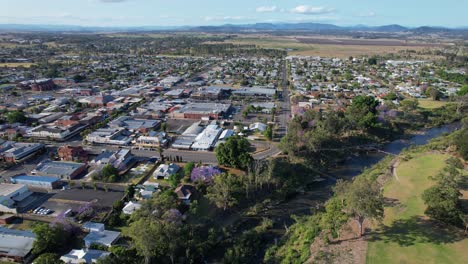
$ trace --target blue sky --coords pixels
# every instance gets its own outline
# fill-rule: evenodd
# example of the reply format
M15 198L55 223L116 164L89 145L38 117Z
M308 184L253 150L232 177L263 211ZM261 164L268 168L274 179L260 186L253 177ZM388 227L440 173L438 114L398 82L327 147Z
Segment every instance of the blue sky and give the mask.
M331 23L339 25L355 25L360 24L373 25L400 24L406 26L419 26L426 25L455 27L468 26L468 0L317 0L311 1L301 0L170 0L0 0L0 24L54 24L96 26L142 26L146 25L161 26L190 25L216 25L229 23L234 24L265 22L310 22Z

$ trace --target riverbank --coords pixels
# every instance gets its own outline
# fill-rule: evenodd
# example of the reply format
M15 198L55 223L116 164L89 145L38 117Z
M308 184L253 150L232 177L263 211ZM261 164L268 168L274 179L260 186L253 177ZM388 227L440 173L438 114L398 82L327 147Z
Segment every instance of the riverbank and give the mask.
M379 183L383 183L389 180L393 180L392 175L399 175L398 168L399 162L403 162L414 153L418 151L432 151L437 150L444 151L449 145L448 141L439 139L427 144L429 140L455 130L459 127L459 123L436 128L430 129L409 139L395 141L385 146L386 150L396 155L401 153L400 158L391 155L387 155L380 153L376 153L372 155L352 157L353 163L347 163L341 170L337 170L335 175L339 175L344 178L351 178L359 175L378 179ZM313 237L304 238L301 230L315 229L317 223L309 219L314 219L314 215L299 219L290 229L285 240L280 247L274 247L275 255L280 258L289 257L289 259L301 259L305 262L304 257L311 253L309 248L317 233ZM407 149L402 153L405 148Z

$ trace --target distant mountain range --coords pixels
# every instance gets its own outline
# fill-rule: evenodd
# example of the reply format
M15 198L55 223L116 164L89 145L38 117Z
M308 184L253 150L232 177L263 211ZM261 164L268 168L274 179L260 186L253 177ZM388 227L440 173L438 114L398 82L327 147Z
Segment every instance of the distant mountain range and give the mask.
M33 25L11 24L0 24L0 31L39 32L37 31L60 32L133 32L156 31L178 31L232 33L241 32L289 32L293 31L298 32L322 33L353 32L363 32L392 33L403 32L419 34L444 33L449 33L465 35L468 34L468 27L460 28L451 28L426 26L410 28L395 24L391 25L377 26L355 25L357 26L339 26L331 24L313 23L257 23L255 24L246 24L240 25L228 24L216 26L152 26L130 27L105 27L62 25Z

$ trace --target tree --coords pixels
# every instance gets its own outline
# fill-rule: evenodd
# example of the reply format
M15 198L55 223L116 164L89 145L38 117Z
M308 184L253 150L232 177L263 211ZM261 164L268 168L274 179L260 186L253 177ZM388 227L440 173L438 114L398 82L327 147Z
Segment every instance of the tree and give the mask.
M347 109L347 114L350 120L361 129L366 129L372 127L376 124L376 114L377 110L376 109L378 105L378 101L374 98L370 96L357 96L353 98L352 103Z
M408 99L400 102L401 105L404 111L413 111L417 109L419 105L419 103L417 99L410 100Z
M383 196L380 187L376 181L362 177L358 177L353 181L348 190L346 194L346 209L350 216L354 218L358 224L360 232L359 234L360 238L363 234L363 223L365 219L379 219L383 217Z
M377 63L377 58L376 57L372 57L368 59L368 64L371 65L376 65Z
M193 162L188 162L188 164L187 162L183 168L184 174L186 176L190 176L193 169L194 169L195 165L195 163Z
M436 88L432 87L430 87L426 90L426 94L428 94L432 99L432 100L436 101L434 100L440 100L441 95L440 91Z
M96 180L101 180L105 182L114 182L118 180L118 171L116 168L109 164L108 164L104 166L100 173L93 175L93 179Z
M215 176L213 180L213 184L208 188L206 196L209 200L215 204L218 208L222 208L224 211L229 207L231 207L237 204L238 200L236 196L236 192L242 187L241 182L237 175L223 173Z
M129 199L133 199L134 196L136 191L135 190L135 185L133 184L129 184L131 185L128 185L125 192L128 198Z
M43 223L38 223L31 229L36 236L33 246L32 252L35 254L55 252L66 244L68 235L59 225L51 226L47 224Z
M326 202L325 207L325 212L322 216L321 221L321 226L324 230L328 230L334 238L339 237L339 232L342 226L342 225L346 223L348 219L348 215L344 212L344 205L339 197L334 197Z
M463 85L457 93L457 95L462 96L467 95L468 93L468 84L464 84L466 85Z
M167 122L166 124L165 122L161 124L161 130L165 132L166 132L167 128Z
M176 223L148 217L143 217L133 222L125 232L132 240L132 244L137 250L138 254L145 258L145 263L155 263L151 260L157 259L160 260L168 257L173 264L177 255L185 245L184 234L182 226Z
M461 155L464 160L468 160L468 128L464 128L464 129L460 131L457 135L454 140L454 144L457 148L457 152Z
M6 117L8 122L8 123L12 124L13 123L23 123L28 119L22 111L11 111L13 112L9 112Z
M349 181L345 181L341 179L340 178L332 188L334 195L341 201L342 205L344 205L346 194L349 188L351 183Z
M221 143L215 150L217 159L220 164L235 168L242 169L246 169L252 161L253 159L249 152L250 150L250 143L245 138L238 136L234 136L227 139L226 143Z
M263 134L264 134L264 135L268 140L272 140L273 136L273 130L271 126L269 124L266 129Z
M181 180L181 178L180 174L176 173L174 173L170 175L168 180L171 186L171 187L176 188L179 184Z
M73 76L73 78L74 82L79 83L85 80L86 78L87 77L79 74L77 74Z
M463 213L461 206L460 198L462 194L459 190L460 188L462 178L461 174L456 167L449 165L432 180L436 180L436 184L423 192L422 198L427 206L425 214L432 218L448 224L457 225L461 225L463 221L462 217Z
M60 257L58 254L50 253L45 253L43 254L42 254L34 260L33 264L64 264L64 263L61 259L60 261Z

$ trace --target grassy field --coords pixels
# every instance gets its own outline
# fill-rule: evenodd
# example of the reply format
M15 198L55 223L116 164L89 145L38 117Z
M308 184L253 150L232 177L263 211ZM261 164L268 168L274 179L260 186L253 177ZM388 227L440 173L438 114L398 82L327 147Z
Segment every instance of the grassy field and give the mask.
M431 99L419 99L419 106L423 108L430 109L440 108L440 107L444 106L449 102L443 101L435 101Z
M241 44L250 44L265 48L283 49L287 49L289 55L319 56L326 57L334 57L347 58L350 56L371 55L387 53L396 53L402 50L407 50L409 49L418 51L428 48L423 46L396 46L374 45L354 45L314 44L301 42L295 37L290 37L288 36L282 37L266 35L251 35L247 36L242 36L226 41L226 43Z
M400 164L396 171L397 177L393 178L384 188L384 195L390 204L385 209L385 216L382 227L375 231L369 238L367 257L367 263L383 264L388 263L468 263L468 239L464 238L460 231L437 226L424 215L425 206L421 198L422 192L432 185L432 181L427 177L436 175L445 165L445 160L450 156L441 154L427 153Z
M35 64L34 63L30 63L28 62L26 63L0 63L0 67L6 67L10 68L19 67L23 67L28 68Z

